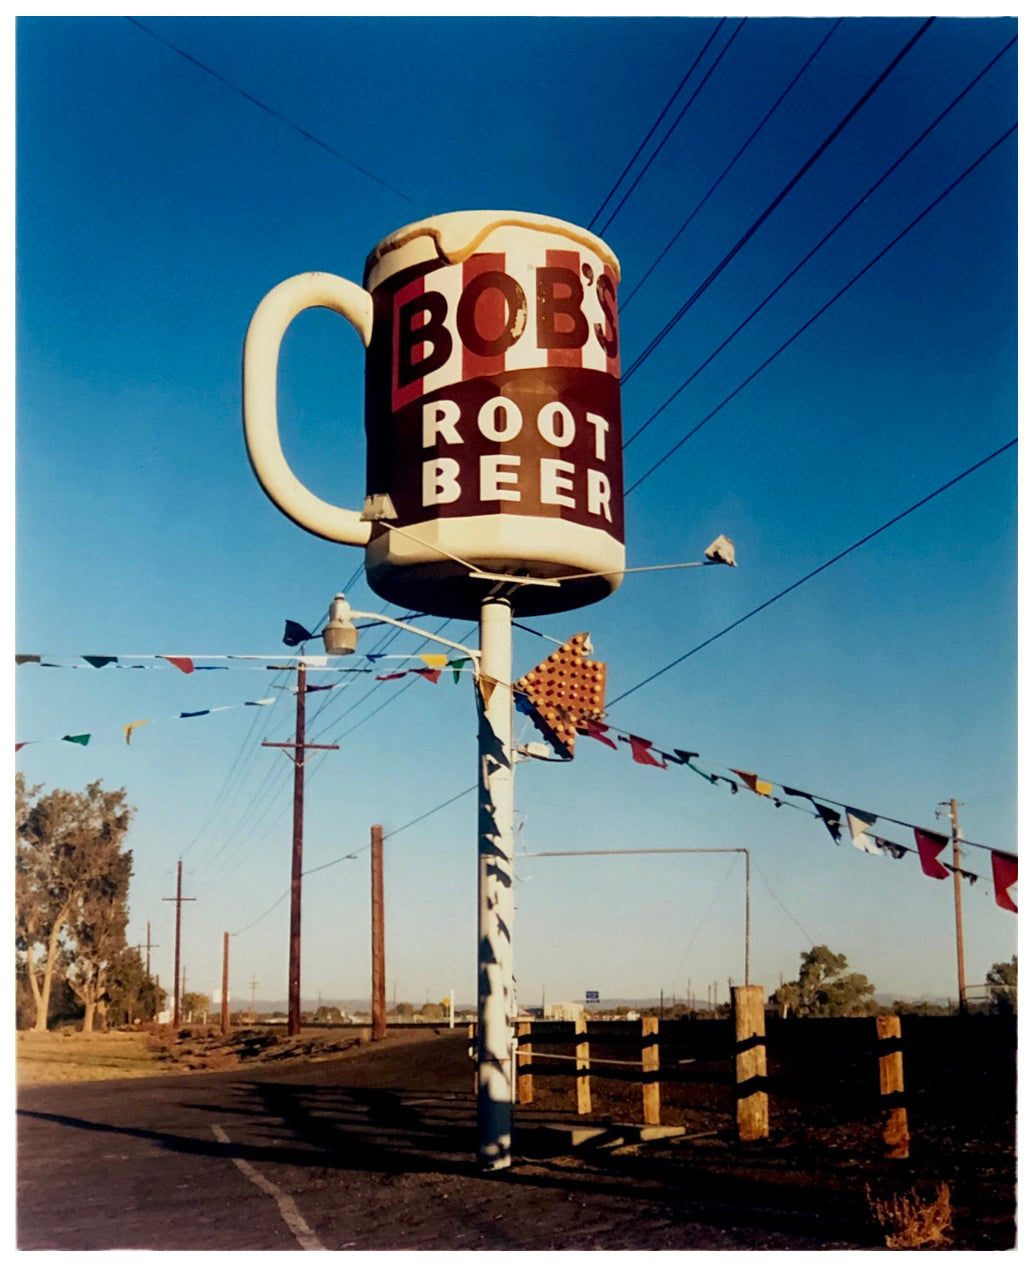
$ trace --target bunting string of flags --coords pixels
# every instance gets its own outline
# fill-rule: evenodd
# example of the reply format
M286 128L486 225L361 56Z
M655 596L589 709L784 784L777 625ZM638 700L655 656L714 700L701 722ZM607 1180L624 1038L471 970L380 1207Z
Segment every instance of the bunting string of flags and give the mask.
M158 721L191 719L244 707L264 707L274 705L277 701L276 696L253 700L247 700L240 704L221 705L197 710L183 711L164 718L159 718ZM92 731L74 734L66 734L52 740L24 740L15 743L15 753L31 744L48 741L60 741L73 743L84 747L88 746L93 735ZM135 729L155 723L153 719L138 719L120 726L126 742L129 746ZM306 687L316 690L332 689L332 686Z
M840 844L845 826L853 846L864 853L901 859L908 853L917 853L923 874L942 881L955 871L974 885L981 876L939 859L950 837L900 820L867 811L784 784L777 784L788 801L774 795L776 784L750 771L729 767L730 776L705 770L695 763L700 754L675 747L667 751L648 738L623 731L594 718L580 717L576 721L578 731L616 751L620 742L629 746L634 763L666 770L673 765L687 768L712 784L726 783L734 795L742 788L769 800L778 808L786 805L820 819L835 843ZM164 655L76 656L91 668L145 668L153 665L129 661L164 661L187 675L196 671L228 669L230 664L199 665L196 659L265 661L277 659L278 655ZM442 653L390 654L373 652L359 657L367 661L419 659L423 666L375 675L377 681L399 680L415 674L436 685L445 669L451 669L456 684L463 672L476 672L469 657L452 658ZM991 852L992 880L996 904L1017 914L1018 855L970 840L965 844ZM280 671L302 662L309 668L338 672L372 673L372 668L340 667L333 656L294 655L265 668ZM881 820L912 830L915 848L884 838L870 830ZM180 713L170 719L188 719L243 706L267 706L276 701L271 698ZM315 637L301 626L287 620L284 643L293 647ZM80 668L83 664L54 662L34 654L15 654L16 664ZM86 746L93 735L88 733L62 735L60 741ZM143 718L122 726L127 746L135 729L153 723ZM534 707L519 689L515 690L515 705L519 711L532 712ZM495 683L481 674L476 678L479 689L490 691ZM306 692L335 689L344 682L330 685L306 685ZM16 752L29 743L41 740L16 742ZM811 809L790 801L805 800Z
M777 807L787 806L804 812L821 820L834 841L840 844L845 827L854 847L865 853L901 859L908 853L917 853L923 874L941 880L956 872L973 885L981 878L978 874L939 860L939 855L950 841L949 837L897 819L863 810L780 783L780 791L787 797L808 801L810 809L775 796L775 784L750 771L729 767L732 778L700 768L695 762L700 754L677 748L666 751L648 738L626 732L597 720L586 720L578 725L579 731L617 751L619 742L629 745L633 762L666 770L671 766L687 767L714 785L726 783L734 795L742 788L771 801ZM967 839L966 845L990 852L995 902L1003 908L1017 913L1018 858L1015 854ZM881 820L908 828L914 833L915 847L888 840L870 830Z
M275 653L267 655L241 654L142 655L80 655L72 657L53 656L45 658L35 654L15 654L16 665L35 664L42 668L63 669L101 669L111 666L120 669L139 670L161 668L166 662L185 674L206 671L227 671L233 668L253 667L271 671L283 671L304 663L307 669L343 673L370 673L372 668L342 665L336 655L284 655ZM445 656L413 654L391 654L372 652L350 656L351 661L366 661L371 665L382 659L419 659L429 661L448 660ZM203 664L195 662L201 659L233 661L235 663ZM82 659L84 663L57 661ZM240 661L256 661L246 665ZM267 662L279 659L279 663Z

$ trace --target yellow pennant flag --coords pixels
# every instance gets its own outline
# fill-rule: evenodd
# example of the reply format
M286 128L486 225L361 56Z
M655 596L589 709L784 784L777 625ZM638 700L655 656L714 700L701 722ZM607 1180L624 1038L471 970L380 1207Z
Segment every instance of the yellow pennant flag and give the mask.
M137 720L122 727L124 732L127 746L131 741L131 737L132 733L135 728L151 723L146 720Z
M419 655L419 657L430 669L439 668L444 668L449 662L447 654L429 653Z

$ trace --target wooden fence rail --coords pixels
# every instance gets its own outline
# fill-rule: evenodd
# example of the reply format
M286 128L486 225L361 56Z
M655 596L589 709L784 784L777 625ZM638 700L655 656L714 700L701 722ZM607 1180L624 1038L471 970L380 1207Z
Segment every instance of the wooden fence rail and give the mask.
M684 1078L681 1066L697 1062L696 1058L675 1060L662 1075L659 1020L646 1015L637 1026L627 1022L597 1022L590 1033L584 1016L573 1022L519 1020L516 1029L514 1098L521 1106L534 1104L535 1072L542 1073L553 1063L573 1078L577 1114L584 1116L592 1113L592 1077L639 1081L642 1095L642 1119L646 1126L660 1125L662 1082ZM909 1157L908 1117L905 1105L901 1022L899 1016L883 1016L872 1019L775 1021L776 1057L783 1065L793 1049L807 1061L825 1049L833 1059L848 1032L856 1035L847 1043L860 1057L858 1072L863 1064L878 1070L878 1111L884 1155L888 1160ZM757 985L732 988L732 1023L707 1021L702 1030L681 1030L677 1020L663 1030L676 1045L687 1045L703 1064L729 1060L734 1084L733 1130L740 1143L764 1139L769 1135L769 1102L768 1050L762 989ZM613 1058L592 1053L593 1041L610 1048L621 1043L638 1044L637 1058ZM571 1054L542 1048L563 1044ZM857 1087L859 1100L867 1097L862 1080ZM472 1043L476 1026L469 1026Z

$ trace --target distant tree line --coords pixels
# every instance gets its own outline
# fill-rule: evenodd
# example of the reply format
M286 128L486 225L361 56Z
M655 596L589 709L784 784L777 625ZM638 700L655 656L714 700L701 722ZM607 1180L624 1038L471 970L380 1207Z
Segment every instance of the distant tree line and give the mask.
M148 975L137 948L126 946L129 883L132 872L132 852L123 847L135 809L127 803L125 790L106 791L98 780L79 792L30 786L20 772L16 777L15 813L16 1021L19 1027L45 1031L53 1020L81 1019L83 1031L154 1017L165 997Z

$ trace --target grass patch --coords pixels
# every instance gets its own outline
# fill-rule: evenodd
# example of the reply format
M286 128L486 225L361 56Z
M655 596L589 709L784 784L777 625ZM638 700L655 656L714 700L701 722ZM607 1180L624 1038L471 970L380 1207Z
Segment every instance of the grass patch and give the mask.
M946 1182L939 1182L932 1195L923 1194L918 1188L884 1199L874 1196L870 1188L865 1190L870 1211L881 1229L887 1247L893 1249L911 1249L936 1246L948 1239L952 1223L952 1214L949 1189Z

